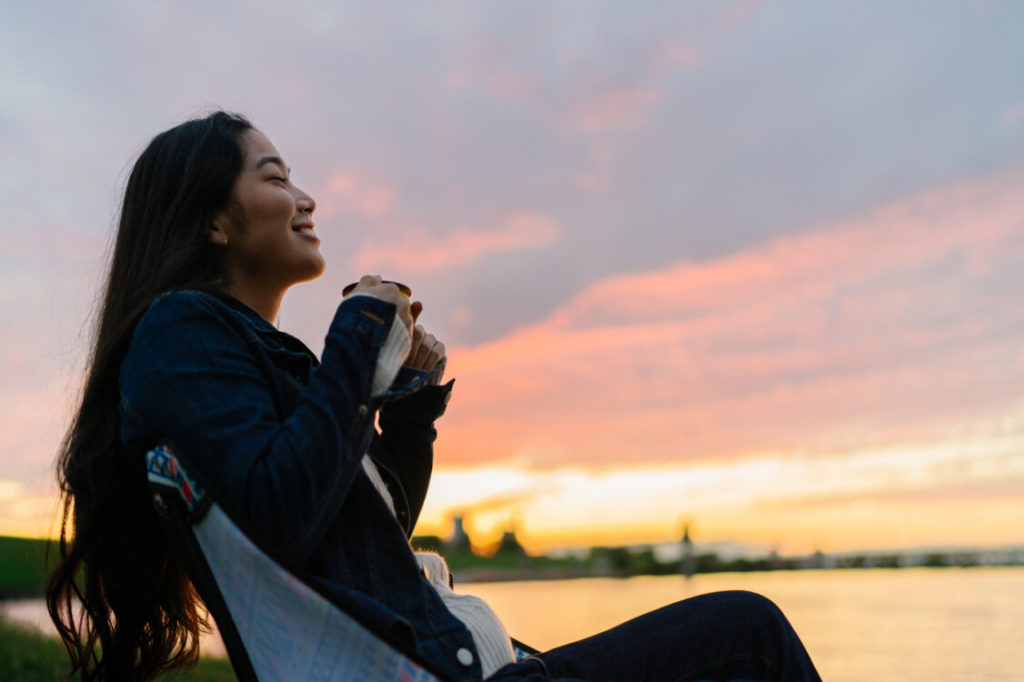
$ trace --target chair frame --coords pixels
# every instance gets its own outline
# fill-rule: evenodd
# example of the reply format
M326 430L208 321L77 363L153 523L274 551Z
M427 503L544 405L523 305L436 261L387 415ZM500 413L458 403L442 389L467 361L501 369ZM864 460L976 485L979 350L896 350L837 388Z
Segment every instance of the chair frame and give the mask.
M331 595L317 588L309 575L280 552L260 542L239 520L217 505L207 487L193 473L187 472L171 448L167 446L159 446L147 452L147 468L150 492L166 537L172 549L182 562L191 581L216 622L235 673L242 682L259 682L252 658L196 534L196 527L211 517L211 510L224 515L241 533L244 539L290 576L338 610L346 617L405 659L395 680L449 680L446 676L418 655L343 606Z

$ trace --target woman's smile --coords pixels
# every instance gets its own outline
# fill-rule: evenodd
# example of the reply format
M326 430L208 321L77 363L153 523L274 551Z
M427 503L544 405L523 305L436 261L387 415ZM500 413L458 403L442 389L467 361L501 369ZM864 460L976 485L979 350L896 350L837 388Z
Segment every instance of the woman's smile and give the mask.
M318 244L320 243L320 239L314 232L314 224L310 221L291 226L293 231L294 231L306 239Z

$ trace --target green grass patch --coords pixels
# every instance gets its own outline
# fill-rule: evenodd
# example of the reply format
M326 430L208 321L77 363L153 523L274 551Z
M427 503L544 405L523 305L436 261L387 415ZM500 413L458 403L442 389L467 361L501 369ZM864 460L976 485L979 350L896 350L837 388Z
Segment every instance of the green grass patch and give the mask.
M27 682L65 680L69 666L67 655L57 638L45 635L32 628L11 621L0 611L0 680L14 680ZM46 564L47 540L0 536L0 598L38 598L43 596L47 573ZM186 682L228 682L237 680L228 660L203 657L195 669L176 676L168 676L164 679Z
M0 536L0 598L37 597L42 595L46 578L46 556L47 540L21 538Z
M12 622L0 612L0 680L16 680L20 682L52 682L56 680L65 680L69 667L67 655L56 638L43 635L34 629ZM202 658L195 669L179 675L165 676L164 680L173 680L183 682L233 682L237 679L228 661L224 659Z
M0 680L15 680L27 682L61 679L68 666L66 655L56 638L48 637L32 629L11 623L0 612Z

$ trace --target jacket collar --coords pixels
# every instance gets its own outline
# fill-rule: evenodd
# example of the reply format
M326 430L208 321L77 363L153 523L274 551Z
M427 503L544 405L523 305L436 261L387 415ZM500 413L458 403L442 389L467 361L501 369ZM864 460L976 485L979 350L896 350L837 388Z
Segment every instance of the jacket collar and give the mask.
M271 324L256 311L239 300L225 293L219 292L207 292L214 298L229 308L236 318L243 322L251 331L268 341L271 346L279 347L290 352L299 353L309 356L314 365L319 364L318 358L300 339L278 329Z

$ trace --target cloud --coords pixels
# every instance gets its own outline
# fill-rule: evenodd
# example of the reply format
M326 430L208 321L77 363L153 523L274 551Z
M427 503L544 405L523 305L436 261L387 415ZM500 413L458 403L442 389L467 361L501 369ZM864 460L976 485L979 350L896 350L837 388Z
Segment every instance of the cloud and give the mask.
M701 55L690 42L679 39L670 39L660 45L654 53L651 63L651 72L658 75L674 69L695 67L701 62Z
M700 61L700 55L690 43L677 38L671 38L637 51L640 56L637 63L631 66L634 72L627 77L621 74L609 76L603 73L587 72L578 75L573 93L564 105L560 126L563 130L591 136L616 131L632 131L647 125L653 113L667 99L666 88L660 82L675 70L695 67Z
M0 502L5 502L20 496L23 486L22 482L16 480L0 479Z
M761 0L742 0L739 2L725 5L721 11L723 19L728 23L742 23L750 20L759 9L761 5Z
M446 71L440 78L440 83L443 88L457 91L473 86L494 99L520 102L537 92L541 84L540 77L518 67L511 62L505 62L493 59L485 59L473 62L473 68L454 68Z
M314 197L317 202L317 217L332 218L344 212L366 220L378 220L387 215L393 207L395 196L394 188L385 183L371 179L354 171L342 169L332 171L327 180Z
M555 243L561 235L561 227L555 219L545 214L525 211L509 214L500 219L496 229L483 231L459 228L439 237L422 226L398 227L380 231L365 242L353 258L355 269L363 271L397 271L411 273L421 273L454 268L474 262L488 255L541 248Z
M822 297L834 296L844 287L871 286L872 278L886 273L901 280L887 292L910 296L905 287L932 286L935 282L917 277L930 275L924 270L950 256L959 260L949 264L971 278L983 277L1000 257L1000 244L1018 241L1024 228L1017 218L1019 208L1013 196L1023 183L1018 181L1008 186L961 185L924 193L911 200L883 207L868 215L792 237L785 238L708 263L695 264L682 262L656 272L625 275L597 282L550 321L559 326L611 324L668 318L672 314L694 319L711 313L718 317L735 308L759 308L765 298L780 305L790 302L822 303ZM848 303L864 302L865 298L850 296Z
M58 513L59 501L55 490L46 491L29 490L19 481L0 479L0 535L12 535L26 537L53 537L59 529Z
M705 263L680 262L657 271L614 277L592 285L541 322L483 346L451 349L449 368L460 380L445 426L444 445L453 462L495 461L525 452L548 452L533 465L662 461L731 456L762 450L826 450L926 435L1016 397L1024 359L1019 349L1024 333L1024 313L1017 299L1020 272L1024 270L1024 228L1018 207L1024 181L1018 174L924 192L861 216Z
M55 494L29 496L11 501L0 502L0 534L38 538L50 538L59 535L58 500Z
M665 99L664 92L652 86L628 84L606 88L572 104L568 116L567 127L577 132L588 134L600 133L612 130L628 130L638 128L646 124L650 116L651 111Z
M540 78L508 62L493 61L484 65L480 74L481 84L486 92L497 99L520 101L536 93L540 84Z
M1009 125L1016 125L1024 119L1024 104L1005 109L1003 116L1004 121Z
M961 480L937 485L926 485L910 488L881 487L840 494L812 494L805 497L771 501L759 506L768 509L801 510L806 512L820 507L848 507L853 504L898 504L931 503L944 505L951 504L978 504L991 503L999 500L1019 503L1024 497L1024 477L1019 474L1013 477L1004 476L994 480L970 481Z

